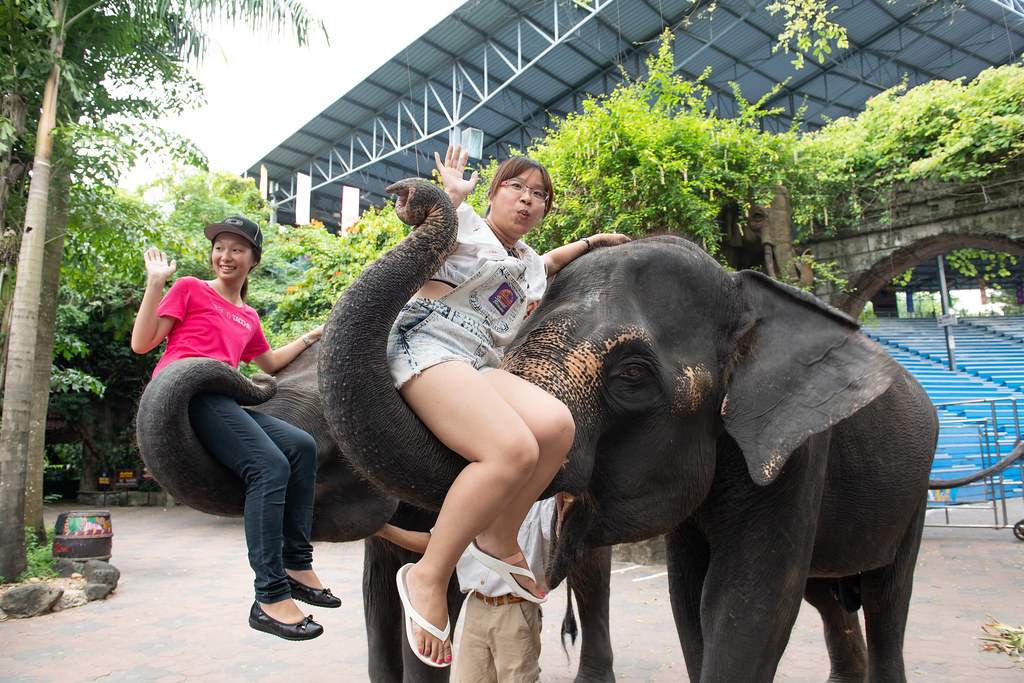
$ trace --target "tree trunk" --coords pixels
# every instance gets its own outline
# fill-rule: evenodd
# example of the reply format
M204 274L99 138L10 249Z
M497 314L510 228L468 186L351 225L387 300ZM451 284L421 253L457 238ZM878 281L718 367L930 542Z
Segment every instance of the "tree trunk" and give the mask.
M80 440L82 445L79 492L86 491L96 491L101 490L98 481L100 473L106 470L106 464L101 451L91 436L91 432L94 428L94 420L91 415L87 424L81 424L79 431Z
M33 528L42 545L46 544L46 532L43 517L43 484L47 413L50 385L62 252L67 230L70 178L66 171L57 170L51 183L51 207L48 219L40 300L36 346L36 361L33 369L31 398L25 507L25 526Z
M13 188L19 185L26 170L26 164L12 160L11 148L8 148L0 158L0 350L0 384L5 373L6 363L6 346L14 287L14 275L16 267L19 241L17 231L8 227L6 207ZM0 105L3 113L13 124L16 138L21 138L24 132L28 103L27 98L12 92L4 91Z
M24 507L29 435L31 426L32 375L36 359L37 334L50 177L50 165L53 146L52 133L55 123L57 94L60 68L55 62L44 90L43 106L37 130L36 147L21 246L9 337L3 412L0 427L0 575L12 580L25 571L27 564L24 530ZM54 50L54 59L59 59L63 45L58 42ZM45 358L47 365L53 359Z
M11 189L24 169L23 165L12 163L12 151L9 147L0 158L0 232L7 227L6 208ZM28 101L25 97L13 92L4 91L0 103L0 109L5 117L9 119L13 125L16 138L21 138L24 132Z

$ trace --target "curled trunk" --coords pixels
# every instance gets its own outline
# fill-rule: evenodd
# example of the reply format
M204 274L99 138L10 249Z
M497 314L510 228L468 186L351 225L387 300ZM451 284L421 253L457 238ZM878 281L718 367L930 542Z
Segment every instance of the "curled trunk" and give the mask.
M189 403L193 396L202 393L218 393L231 397L242 405L251 406L268 400L276 393L277 383L272 377L257 374L251 381L221 361L197 357L178 360L164 368L147 386L140 400L136 428L140 455L157 483L178 501L203 512L220 515L239 516L243 513L245 488L241 479L209 454L192 431L188 416Z
M318 456L314 510L311 539L315 541L345 542L362 539L378 530L394 513L398 502L375 489L347 462L329 434L322 413L322 403L316 387L317 343L279 371L273 379L258 374L253 383L225 364L207 359L193 358L174 361L149 384L140 402L137 424L137 438L143 458L157 482L181 502L205 512L223 515L241 515L244 507L244 485L240 479L211 456L196 438L188 420L188 403L195 394L210 392L228 395L253 411L276 417L309 433L316 440Z
M451 202L438 185L419 179L405 179L387 189L398 196L395 209L402 221L418 227L404 240L378 259L358 276L335 305L326 323L320 354L318 375L325 416L334 436L349 461L378 488L401 499L429 509L438 509L450 485L467 462L441 444L413 413L396 390L387 364L387 341L390 330L402 307L442 264L456 245L457 219Z

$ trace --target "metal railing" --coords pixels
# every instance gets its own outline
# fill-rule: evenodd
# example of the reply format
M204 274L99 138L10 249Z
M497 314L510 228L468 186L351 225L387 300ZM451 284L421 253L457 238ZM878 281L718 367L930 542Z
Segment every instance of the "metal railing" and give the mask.
M1024 500L1014 489L1024 486L1024 459L1018 457L1016 461L999 470L963 486L981 484L983 500L957 503L954 488L932 488L929 492L925 526L1000 529L1013 526L1018 517L1010 515L1008 502L1015 499ZM1009 397L967 400L936 404L937 409L956 413L958 407L988 405L987 415L940 420L940 435L943 428L960 427L974 432L977 438L980 467L959 472L959 479L996 466L1009 450L1021 441L1020 413L1018 399ZM1007 475L1012 472L1017 475L1014 479ZM990 517L992 522L985 522Z

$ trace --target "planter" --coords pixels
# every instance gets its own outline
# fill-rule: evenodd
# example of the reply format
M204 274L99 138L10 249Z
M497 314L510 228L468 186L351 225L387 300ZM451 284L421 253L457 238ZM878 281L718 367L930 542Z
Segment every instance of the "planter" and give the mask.
M62 511L57 517L52 552L54 557L81 561L90 560L109 560L111 556L112 540L113 533L110 512L105 510Z
M174 504L173 497L162 491L127 491L121 493L120 506L165 506Z

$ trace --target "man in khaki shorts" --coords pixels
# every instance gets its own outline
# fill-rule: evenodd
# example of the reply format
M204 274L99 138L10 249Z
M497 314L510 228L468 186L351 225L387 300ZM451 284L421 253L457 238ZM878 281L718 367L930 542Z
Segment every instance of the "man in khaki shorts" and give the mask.
M514 595L499 575L476 560L467 549L458 562L457 573L462 591L469 594L465 607L465 618L454 661L452 680L456 683L534 683L539 682L542 616L541 605ZM518 533L518 542L528 564L540 578L544 573L555 505L554 497L534 503ZM411 532L388 524L375 534L413 552L422 553L429 541L430 533Z

